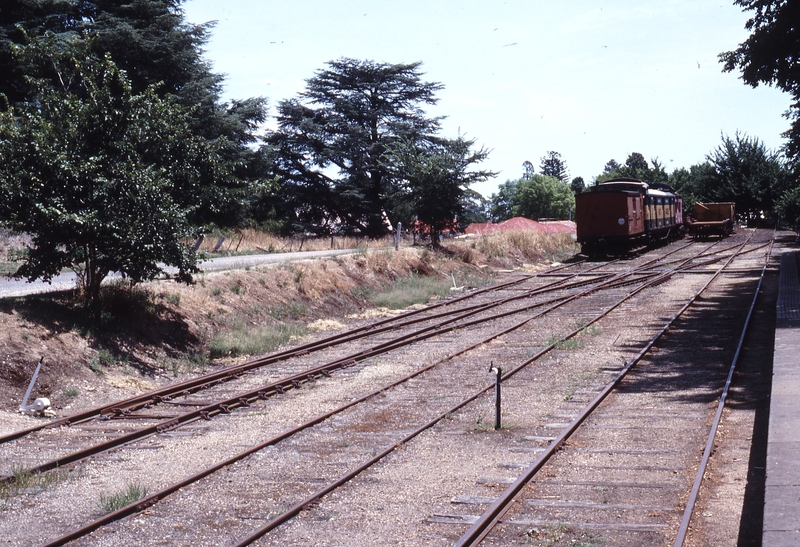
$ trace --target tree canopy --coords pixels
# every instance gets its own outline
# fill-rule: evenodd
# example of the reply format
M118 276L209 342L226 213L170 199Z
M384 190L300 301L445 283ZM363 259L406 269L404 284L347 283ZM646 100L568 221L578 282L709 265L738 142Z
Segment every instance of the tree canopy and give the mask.
M471 184L484 181L496 174L489 171L471 171L472 166L483 161L488 155L488 151L483 148L473 151L474 141L459 136L456 140L441 139L432 143L420 143L407 139L390 146L389 154L395 176L402 181L403 186L400 199L408 204L407 210L413 214L430 228L432 244L438 246L438 235L448 228L457 228L454 224L467 210L467 189Z
M570 187L574 194L580 194L586 189L586 185L584 179L579 176L573 179L570 184Z
M100 58L109 55L118 68L125 71L133 94L149 89L159 96L186 107L192 133L214 143L219 153L229 164L235 176L220 180L207 177L195 197L199 206L192 211L192 222L234 225L245 217L248 198L257 193L265 181L266 173L260 152L253 145L258 142L258 128L266 119L266 100L259 97L225 103L220 98L223 77L212 72L209 63L202 58L202 47L207 41L212 24L196 25L185 23L181 6L185 0L5 0L0 10L0 109L35 101L42 82L48 81L54 88L69 87L74 84L61 76L47 57L23 54L28 46L43 45L53 54L73 49L75 44L82 43L90 54Z
M435 92L442 88L441 84L421 81L420 63L392 64L344 58L327 63L328 67L308 80L306 89L298 98L282 101L278 107L278 129L268 140L276 149L278 173L281 179L282 193L300 228L319 233L343 232L375 237L384 235L388 229L383 216L391 218L402 194L401 181L391 170L389 155L392 145L404 141L415 142L420 149L436 145L440 119L426 116L422 106L436 104Z
M775 215L775 204L791 185L789 174L784 157L778 152L768 150L759 139L738 133L732 137L723 135L721 144L705 156L705 161L687 168L677 168L669 176L656 157L649 164L641 153L631 153L623 165L612 159L607 163L603 173L596 177L597 183L616 177L636 178L647 182L667 182L682 195L686 211L696 202L725 202L732 201L737 204L737 213L752 219Z
M561 157L560 153L553 151L549 151L546 155L542 157L540 167L542 175L553 177L564 183L569 182L569 173L565 162Z
M195 252L183 242L195 234L189 222L196 193L207 176L223 179L229 176L228 165L210 142L193 134L187 109L170 100L160 98L152 86L137 94L126 76L108 56L99 59L86 51L86 45L78 42L69 53L60 48L56 56L47 48L30 46L24 54L50 60L60 79L71 84L58 89L43 80L35 81L36 101L24 102L0 114L0 221L15 230L31 234L33 242L15 276L48 280L65 268L76 270L89 305L96 305L102 281L111 272L120 272L134 282L150 279L164 271L164 265L178 268L175 277L186 282L197 269Z
M623 165L613 159L609 160L606 164L602 173L596 177L596 182L602 182L614 178L622 177L625 178L635 178L644 181L653 181L662 182L667 180L668 176L663 166L657 158L652 158L649 164L642 154L638 152L632 152L627 158Z
M793 101L787 116L791 121L791 126L785 135L788 139L787 146L787 155L794 161L800 160L800 64L798 60L800 56L800 3L794 0L735 0L734 4L741 6L744 10L753 12L753 16L746 22L746 29L752 33L736 50L720 53L720 59L724 64L724 71L741 70L741 75L744 82L754 87L762 83L775 86L791 94Z
M575 206L575 198L570 186L553 177L534 173L529 179L523 179L508 181L500 186L497 193L492 195L492 217L499 222L518 215L533 219L545 218L568 219Z

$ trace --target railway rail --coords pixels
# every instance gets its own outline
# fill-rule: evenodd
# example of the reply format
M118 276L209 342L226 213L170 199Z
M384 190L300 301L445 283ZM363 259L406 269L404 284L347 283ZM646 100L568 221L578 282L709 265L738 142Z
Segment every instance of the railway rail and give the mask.
M568 274L564 279L521 291L517 295L496 297L490 301L443 311L438 310L487 294L509 289L526 281L527 277L434 305L425 310L416 310L308 344L172 386L4 436L0 440L0 444L11 443L43 430L69 426L74 430L86 422L114 420L113 426L100 428L104 438L100 443L77 449L71 444L57 444L56 451L70 453L24 468L24 473L40 473L88 458L144 438L249 406L258 400L281 394L339 370L398 348L460 328L545 306L556 308L575 298L573 293L475 319L476 315L505 305L556 291L580 290L579 295L602 289L610 276L614 282L633 276L635 272L621 273L606 273L593 276L600 285L592 285L592 280L578 280L569 285L564 282L578 277L576 273ZM428 324L410 332L403 332L355 353L349 353L326 363L308 368L254 388L238 390L214 401L189 399L189 395L203 393L207 400L209 388L229 383L247 373L292 358L385 333L392 333L404 327L415 326L421 323ZM46 454L40 439L32 439L27 443L18 442L14 450L6 450L4 455L9 469L0 481L13 482L19 474L19 462L36 447L36 458L41 459ZM151 409L158 404L194 407L190 411L179 414L154 414ZM110 439L105 438L111 432L117 433ZM449 322L443 326L440 321L446 318ZM136 412L145 408L151 413ZM435 312L422 315L422 311ZM17 468L11 469L12 462Z
M487 360L503 367L503 387L519 400L540 401L539 415L523 428L539 433L557 406L573 405L581 397L559 398L550 392L574 381L575 364L567 365L570 339L596 346L594 338L613 338L612 333L592 335L593 327L600 329L611 313L625 314L684 274L708 267L711 260L734 264L736 249L715 244L687 246L676 244L655 260L648 256L626 263L567 266L560 271L518 280L501 288L515 293L464 306L441 316L436 310L425 324L394 336L389 330L373 329L371 343L327 362L330 370L321 365L303 368L311 356L303 353L298 372L187 412L186 427L209 423L205 418L224 415L229 423L267 412L274 420L266 425L259 441L248 444L246 449L234 446L210 465L205 460L152 482L154 493L117 511L97 517L97 509L79 501L80 492L71 492L73 518L46 524L45 545L61 545L81 537L81 545L124 544L134 541L146 520L148 529L173 545L198 543L198 538L216 537L215 544L289 544L312 513L342 490L357 489L353 481L382 467L388 468L415 445L430 446L432 436L441 441L439 430L460 432L444 438L477 437L480 445L492 436L480 421L464 431L464 414L472 414L494 387L487 377ZM180 434L168 420L146 435L156 437L160 444L143 446L143 434L117 442L112 456L132 451L136 456L67 459L78 452L41 462L27 468L35 472L84 461L76 475L107 477L125 466L125 457L155 462L164 460L150 455L167 449L170 440L192 439L192 447L176 446L175 451L201 448L203 435ZM299 412L275 419L274 412L292 401L313 396L313 392L326 392L312 412ZM452 528L465 522L439 522L433 509L426 528L444 527L427 539L450 545L457 537ZM524 454L536 454L545 435L521 435L525 442L510 442L501 430L499 446L526 444ZM65 428L50 428L6 439L3 449L42 435L58 438ZM614 367L604 366L584 374L574 393L588 390ZM126 412L97 411L90 423L117 428ZM619 356L643 351L640 333L609 353ZM162 398L160 407L188 401L197 395L178 391ZM216 434L230 443L244 443L244 437L229 430ZM377 373L366 386L353 380L377 369ZM765 244L743 242L740 250L753 250ZM241 378L227 378L226 391ZM653 331L656 326L641 324L641 331ZM240 377L254 376L255 365ZM135 413L159 400L153 397ZM675 302L663 302L665 308L675 308ZM223 511L228 517L207 517ZM483 291L484 296L501 291ZM465 297L461 302L478 302ZM365 325L358 332L370 332Z
M581 501L573 501L577 495L573 492L565 495L573 500L548 501L529 491L525 495L524 506L512 517L506 516L525 488L547 490L547 480L531 487L534 478L568 440L593 414L612 392L619 391L631 370L645 358L651 350L736 257L738 253L726 261L683 308L679 310L633 359L628 362L614 379L597 394L553 441L544 452L472 525L456 543L457 547L477 545L490 536L498 525L529 527L528 535L537 535L540 529L561 524L581 513L582 523L572 523L573 527L594 530L611 530L617 533L616 544L663 544L663 531L670 529L670 519L641 517L621 523L609 523L607 518L597 518L596 513L621 511L648 513L652 517L671 516L679 502L665 503L666 491L680 499L681 489L672 481L651 477L665 471L685 470L687 447L681 447L680 457L671 459L673 467L661 466L657 469L638 469L631 462L641 449L641 438L627 444L616 439L615 445L604 449L618 456L620 451L629 458L621 465L619 456L610 468L618 472L616 476L602 470L596 461L586 465L591 471L582 473L582 477L592 477L591 481L563 477L570 474L561 468L559 487L596 487L605 489L600 502L583 492ZM681 520L674 537L674 547L681 547L686 539L694 508L713 446L732 378L768 264L770 252L762 268L748 308L744 310L745 317L728 373L724 380L713 420L707 436L703 452ZM689 421L705 422L704 409L708 403L704 398L688 409L686 404L664 405L653 414L645 413L644 418L669 418L680 427L672 426L666 434L681 435ZM709 366L681 372L691 375L693 382L674 383L668 378L682 365L662 364L663 369L653 372L655 364L651 363L649 374L659 374L660 388L674 398L694 390L694 382L703 382L698 376L709 372ZM610 422L617 422L636 410L641 411L643 401L621 403L617 401L605 408L605 416L598 418L592 425L601 428ZM658 495L651 497L650 504L625 502L609 503L608 498L616 494L622 501L627 496L608 492L612 488L619 491L651 488L658 490ZM603 441L595 437L588 441L581 441L582 448L595 447ZM633 478L635 471L647 471L647 479ZM646 424L636 424L636 431L646 429ZM663 440L664 431L659 431L659 440ZM627 475L626 479L620 479L620 471ZM673 462L683 461L684 467ZM585 513L595 513L589 518Z

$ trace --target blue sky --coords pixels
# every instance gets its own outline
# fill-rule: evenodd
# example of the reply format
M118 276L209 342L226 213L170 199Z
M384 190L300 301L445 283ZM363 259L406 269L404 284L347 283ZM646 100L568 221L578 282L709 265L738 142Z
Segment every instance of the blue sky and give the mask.
M305 81L330 60L346 57L392 63L422 62L423 80L443 83L438 105L427 109L428 114L445 116L443 134L454 138L459 132L493 151L481 167L500 172L496 178L474 188L488 197L502 182L522 176L522 163L529 159L538 170L541 158L551 149L561 154L571 174L592 181L610 158L623 162L631 152L640 152L649 160L657 156L668 170L698 163L721 142L721 136L741 132L761 139L771 150L780 147L789 122L781 116L791 103L789 95L768 87L751 88L742 83L738 73L722 73L717 54L734 49L749 36L744 26L748 16L729 0L647 0L643 1L539 0L478 1L466 0L298 0L288 1L261 0L188 0L184 6L187 19L194 23L217 21L205 54L216 72L225 74L225 98L267 97L272 107L304 90Z

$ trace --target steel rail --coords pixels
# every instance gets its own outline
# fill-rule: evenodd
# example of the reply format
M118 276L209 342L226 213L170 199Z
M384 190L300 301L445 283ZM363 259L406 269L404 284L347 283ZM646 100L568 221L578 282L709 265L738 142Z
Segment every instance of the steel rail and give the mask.
M328 375L335 370L352 366L360 361L383 354L395 349L458 329L480 324L554 303L549 311L608 285L635 274L636 270L630 270L619 274L575 295L558 298L462 323L452 322L446 326L432 325L419 330L411 335L404 335L362 351L287 377L256 389L221 401L214 402L156 424L145 427L30 468L26 472L41 473L76 462L147 437L192 423L200 419L210 419L220 414L226 414L238 408L249 405L258 400L299 387L304 383ZM565 279L521 294L502 299L462 314L456 321L465 319L499 305L528 297L532 294L548 291L554 286L563 284ZM13 483L18 475L12 474L0 477L0 483ZM664 258L658 257L639 267L645 267ZM570 288L587 284L586 280L576 282Z
M214 402L159 423L144 427L117 437L27 469L28 473L43 473L137 441L152 435L174 429L194 422L200 419L210 419L220 414L226 414L240 407L248 406L258 400L299 387L306 382L328 375L333 371L352 366L359 362L369 358L384 354L395 349L465 327L486 322L556 302L556 308L582 295L599 289L591 287L577 295L562 297L462 323L452 322L447 325L432 325L419 330L411 335L405 335L374 346L370 349L355 353L289 376L247 392L241 393L221 401ZM462 314L456 321L464 320L499 304L492 303ZM0 476L0 483L13 483L19 474ZM502 299L501 304L527 297L529 295L517 295ZM579 286L586 284L583 280L574 285Z
M136 409L156 403L161 399L193 392L238 376L252 369L283 360L354 340L361 334L374 335L378 327L441 307L453 304L494 290L498 290L522 283L534 277L534 275L473 292L467 295L439 302L420 309L412 310L391 318L385 319L332 336L304 344L261 358L252 360L242 364L148 392L134 397L90 409L80 413L0 436L0 445L41 430L76 424L96 418L106 413L116 413L115 409Z
M17 431L0 437L0 444L6 443L44 429L73 425L94 419L101 416L118 415L167 400L171 397L196 392L240 376L244 373L279 361L303 355L383 332L392 328L377 328L391 323L441 307L448 306L488 292L498 291L525 282L542 274L524 275L519 279L470 292L470 294L429 305L424 308L413 310L335 335L228 368L120 401L92 409L30 428ZM582 260L574 263L558 266L553 270L560 270L586 262ZM413 320L402 324L413 324ZM418 322L431 319L422 318ZM451 314L460 312L455 309ZM596 266L588 271L600 268Z
M351 401L337 408L316 417L296 427L286 431L256 446L250 448L219 463L202 470L178 482L91 522L65 535L47 543L42 547L56 547L78 539L106 525L141 511L158 503L169 495L257 452L282 441L293 435L320 423L346 410L364 402L427 372L438 366L488 343L495 339L508 334L552 310L545 310L536 315L508 328L504 329L466 347L389 384Z
M231 547L244 547L264 536L265 534L293 518L309 506L340 486L346 483L385 457L417 436L494 388L496 383L492 382L474 394L431 420L399 441L396 442L363 464L345 474L332 483L322 488L281 514L273 518L263 526L250 535L236 543ZM503 381L513 376L555 348L561 343L577 335L587 327L601 319L628 300L654 283L661 282L657 279L635 289L583 326L574 330L565 336L544 348L524 362L501 376ZM673 272L666 272L663 276L670 276Z
M771 243L765 263L762 268L760 277L738 341L736 350L731 362L727 378L720 397L704 450L682 518L673 547L682 547L686 538L695 506L713 448L714 443L733 377L756 304L773 248Z
M139 512L163 499L172 493L244 458L268 446L272 446L298 432L313 426L341 412L424 373L444 363L518 329L535 319L565 304L556 300L552 307L471 345L396 381L329 412L315 418L302 425L281 434L263 443L193 475L160 491L89 523L49 543L44 547L51 547L64 544L84 536L105 525L135 513ZM504 379L510 377L553 349L561 342L574 336L584 329L585 325L546 347L525 362L503 376ZM472 401L494 386L491 384L460 404L440 416L432 423L436 423L449 414ZM589 325L598 320L644 288L639 288L591 321ZM394 446L387 454L429 427L429 424ZM590 288L578 295L573 295L569 300L573 300L597 290ZM619 277L631 275L631 271L618 274ZM379 456L377 461L384 456Z
M535 277L543 277L542 273L520 277L520 279L474 291L469 294L417 309L336 335L299 346L262 358L172 385L121 401L95 408L37 426L17 431L0 437L0 444L12 441L43 429L72 425L91 420L104 415L118 416L130 411L162 402L174 396L196 392L240 376L247 371L293 357L305 355L309 353L389 330L394 327L376 328L414 315L426 312L439 307L451 305L487 292L498 291L523 282ZM555 271L570 267L574 264L565 264L550 270ZM457 313L462 310L455 310L442 316ZM428 317L419 320L419 322L432 319ZM401 325L413 324L412 320ZM580 264L586 262L582 260L575 263Z
M717 257L715 258L711 258L690 266L684 271L691 271L692 269L717 263L725 257ZM738 253L738 257L748 253L756 251L765 247L770 246L770 243L764 243L766 244L761 244L748 250L744 250L740 253Z
M581 412L550 444L547 448L503 493L456 542L455 547L468 547L478 545L507 512L520 492L597 407L617 386L627 375L631 369L635 366L678 319L700 296L734 259L738 255L734 254L723 264L695 294L640 351L635 357L628 362L618 374ZM753 238L754 233L739 247L743 248Z

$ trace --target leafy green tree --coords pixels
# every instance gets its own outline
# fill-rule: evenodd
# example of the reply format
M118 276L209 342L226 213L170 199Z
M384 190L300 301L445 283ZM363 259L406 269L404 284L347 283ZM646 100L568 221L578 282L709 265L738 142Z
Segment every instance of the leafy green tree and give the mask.
M554 177L536 174L529 181L521 181L517 188L517 194L512 201L514 216L522 216L533 219L546 218L567 219L575 206L575 197L570 187Z
M521 179L514 181L508 181L500 186L498 193L492 195L492 215L494 219L500 221L517 216L521 216L533 219L548 218L567 219L575 206L575 198L570 186L553 177L538 174L534 174L530 179Z
M629 155L624 164L620 164L616 161L612 159L607 162L602 173L596 177L596 182L602 182L615 178L632 178L644 181L649 181L662 182L667 180L668 176L663 166L657 158L651 159L652 167L640 152L634 152Z
M554 177L563 183L566 183L569 179L569 175L566 163L561 157L560 153L553 151L549 151L546 155L542 157L540 167L542 175Z
M688 169L684 168L676 168L666 181L683 197L684 211L688 213L696 202L711 201L705 198L703 189L715 175L714 167L710 162L706 161L702 163L693 165Z
M735 0L734 4L740 6L746 11L750 11L754 14L747 22L745 28L752 33L736 50L720 53L720 59L724 64L724 70L729 72L740 68L743 81L749 85L755 87L762 83L775 86L791 94L793 102L786 116L791 120L791 128L784 134L788 139L786 150L789 158L796 162L800 159L800 65L798 61L800 57L800 3L794 0Z
M788 189L788 175L780 153L769 151L759 139L737 133L733 138L725 136L719 146L706 157L713 168L713 172L707 173L702 187L698 189L702 198L708 201L735 201L737 213L754 220L762 215L772 215L776 200Z
M223 76L213 73L202 55L212 24L196 25L186 23L181 6L185 0L4 0L0 13L0 109L33 101L43 81L50 81L54 87L69 87L71 82L58 80L60 75L46 57L19 55L20 46L44 45L52 52L67 51L76 43L84 43L98 58L107 55L126 73L134 94L151 88L162 99L167 97L188 109L192 133L214 143L219 153L229 164L235 176L220 180L207 173L195 198L199 206L192 211L192 221L199 224L210 222L226 225L236 224L246 218L250 197L263 192L268 168L261 160L257 146L259 126L267 119L266 100L260 97L226 103L220 100Z
M611 173L615 173L619 171L622 167L616 160L612 159L605 164L602 174L606 175Z
M491 201L478 192L472 189L467 189L462 199L462 213L458 218L459 228L463 229L474 223L485 223L491 216L490 208Z
M443 85L421 81L420 63L392 64L344 58L327 63L328 67L307 80L306 90L297 98L283 101L278 106L278 129L268 140L277 153L277 166L281 181L281 191L294 213L297 228L319 232L339 231L377 237L387 232L384 214L393 222L398 202L402 197L401 181L390 171L389 150L394 143L410 140L421 148L435 145L440 119L427 117L421 107L437 103L435 94Z
M10 108L0 116L0 222L11 229L31 234L32 243L15 275L20 278L49 280L65 268L76 270L88 306L96 311L101 283L112 272L119 272L135 283L163 273L165 265L178 269L173 277L186 282L197 269L195 251L183 242L195 234L189 222L195 195L208 175L223 179L231 176L226 163L211 143L193 134L188 112L174 102L160 98L153 86L135 94L127 76L107 57L98 59L89 53L85 43L77 41L71 51L32 46L22 53L50 61L60 80L70 84L58 89L41 80L35 83L36 99Z
M800 223L800 187L794 187L783 193L778 199L775 205L776 216L794 227L795 231L798 231L798 226Z
M389 158L393 165L392 171L402 178L405 189L402 199L410 204L410 209L419 220L430 227L432 244L438 247L440 234L446 229L455 227L454 221L464 214L464 204L468 188L471 184L484 181L496 174L489 171L473 171L472 166L485 160L489 152L484 148L472 150L476 141L460 137L452 140L441 139L432 143L423 143L409 139L398 142L390 147Z
M223 77L212 73L208 63L202 59L202 47L207 41L212 24L194 25L185 23L181 6L184 0L6 0L0 12L0 66L7 70L0 72L0 90L7 95L11 104L30 100L37 90L26 78L47 78L53 73L48 63L38 64L36 59L21 59L13 53L13 45L27 45L47 36L62 44L86 39L95 55L110 54L116 65L127 72L134 93L160 82L159 95L172 94L185 106L200 107L193 113L201 117L201 112L215 108Z
M648 163L642 154L638 152L633 152L627 158L624 165L625 166L620 169L624 176L630 176L632 177L639 173L646 172L649 167Z
M509 180L499 185L497 193L492 193L490 210L492 219L498 222L506 220L514 216L514 206L513 201L518 191L519 181L530 180L527 175L518 180ZM532 172L529 176L532 178L534 174Z

